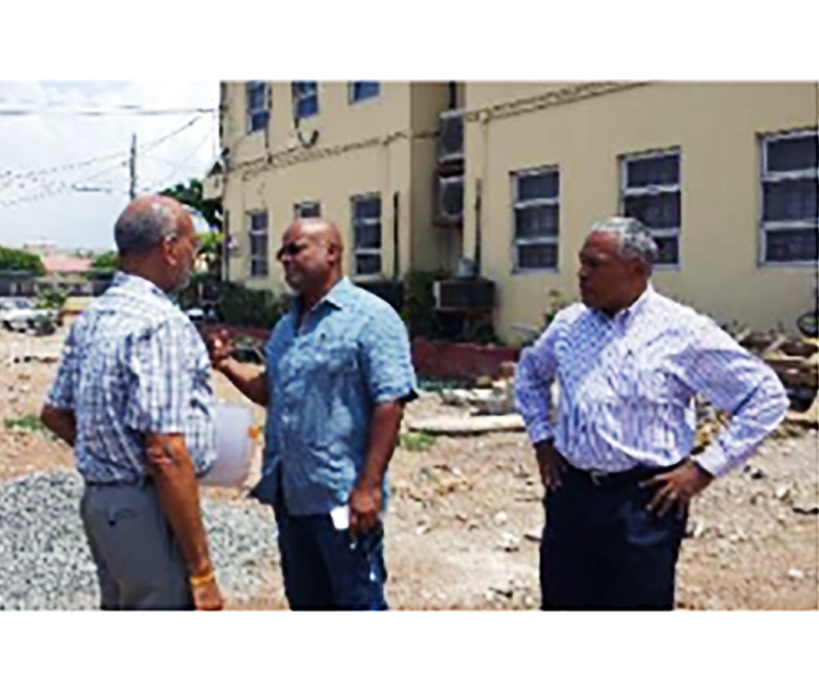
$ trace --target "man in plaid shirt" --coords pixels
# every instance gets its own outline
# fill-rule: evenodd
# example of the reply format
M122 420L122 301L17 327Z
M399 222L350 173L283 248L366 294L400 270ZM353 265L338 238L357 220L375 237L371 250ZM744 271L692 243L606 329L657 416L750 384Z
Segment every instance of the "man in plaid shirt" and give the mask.
M175 200L158 195L132 201L116 222L115 233L120 266L111 286L73 325L65 345L59 370L40 418L49 429L73 447L85 487L80 510L90 549L97 568L103 609L221 609L222 599L215 581L199 507L197 477L207 472L215 457L215 435L211 409L212 394L209 382L209 357L197 330L167 295L180 291L190 278L195 252L194 228L189 213Z

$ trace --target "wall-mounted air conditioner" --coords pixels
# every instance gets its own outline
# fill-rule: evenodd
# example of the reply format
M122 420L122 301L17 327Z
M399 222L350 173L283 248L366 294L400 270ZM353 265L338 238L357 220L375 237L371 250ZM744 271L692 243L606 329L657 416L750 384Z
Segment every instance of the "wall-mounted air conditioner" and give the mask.
M462 160L464 155L464 125L463 114L459 111L449 111L440 114L439 119L438 158L439 163Z
M464 206L464 176L437 176L437 191L435 217L437 223L445 225L456 225L462 223Z
M457 278L436 281L434 285L434 290L436 309L442 311L490 311L494 308L495 292L495 284L490 280L482 278Z

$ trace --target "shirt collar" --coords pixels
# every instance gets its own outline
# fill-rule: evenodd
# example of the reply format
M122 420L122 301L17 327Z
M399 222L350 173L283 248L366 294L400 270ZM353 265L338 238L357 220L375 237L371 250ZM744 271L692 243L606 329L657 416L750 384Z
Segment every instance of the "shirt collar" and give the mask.
M140 276L128 273L121 270L117 270L113 278L111 286L124 287L137 291L150 293L169 301L171 301L167 294L160 289L156 284Z
M340 309L351 307L354 299L354 290L356 286L345 276L338 280L328 293L313 307L312 312L325 303ZM301 297L297 295L290 312L297 316L300 310Z
M619 324L626 327L632 323L636 316L640 314L656 293L651 283L649 282L645 291L629 306L621 310L613 316L609 317L601 311L597 312L600 318L606 323Z

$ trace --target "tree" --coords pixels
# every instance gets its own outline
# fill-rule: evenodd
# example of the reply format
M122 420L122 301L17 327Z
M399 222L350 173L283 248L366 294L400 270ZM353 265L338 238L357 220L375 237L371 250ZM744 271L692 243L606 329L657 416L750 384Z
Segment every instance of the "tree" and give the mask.
M35 276L41 276L45 274L45 269L39 256L35 254L19 249L8 248L0 246L0 272L5 271L11 271L28 272Z
M181 183L161 191L161 195L173 198L199 213L211 229L210 233L197 235L197 240L199 244L199 256L204 259L210 274L219 276L222 265L222 251L224 243L224 236L222 232L223 216L221 200L203 200L203 183L197 179L190 179L187 185Z
M88 279L107 280L111 279L117 270L118 258L117 251L112 250L100 254L93 257L92 262L92 269L84 274Z

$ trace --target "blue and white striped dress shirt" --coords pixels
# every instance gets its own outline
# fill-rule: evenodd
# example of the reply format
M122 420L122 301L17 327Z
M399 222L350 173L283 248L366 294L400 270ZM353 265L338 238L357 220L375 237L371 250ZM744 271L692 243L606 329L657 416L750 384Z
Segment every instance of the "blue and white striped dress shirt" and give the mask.
M72 327L66 342L57 376L47 400L50 407L74 411L77 428L75 452L79 471L87 482L108 483L136 482L144 478L146 471L144 436L146 432L183 434L197 475L205 474L215 458L215 433L212 416L212 392L210 386L210 361L204 344L196 329L180 309L154 284L140 277L118 272L110 288L87 309Z
M651 286L632 306L610 318L579 303L560 311L536 343L522 352L516 375L516 400L532 444L553 438L557 449L578 469L619 472L639 464L665 468L689 456L695 442L696 424L693 396L699 393L719 408L731 414L731 422L696 459L709 472L718 476L742 463L760 442L780 424L788 407L788 398L779 379L769 366L741 347L712 320L655 292ZM556 421L552 422L551 383L557 378L560 396Z

